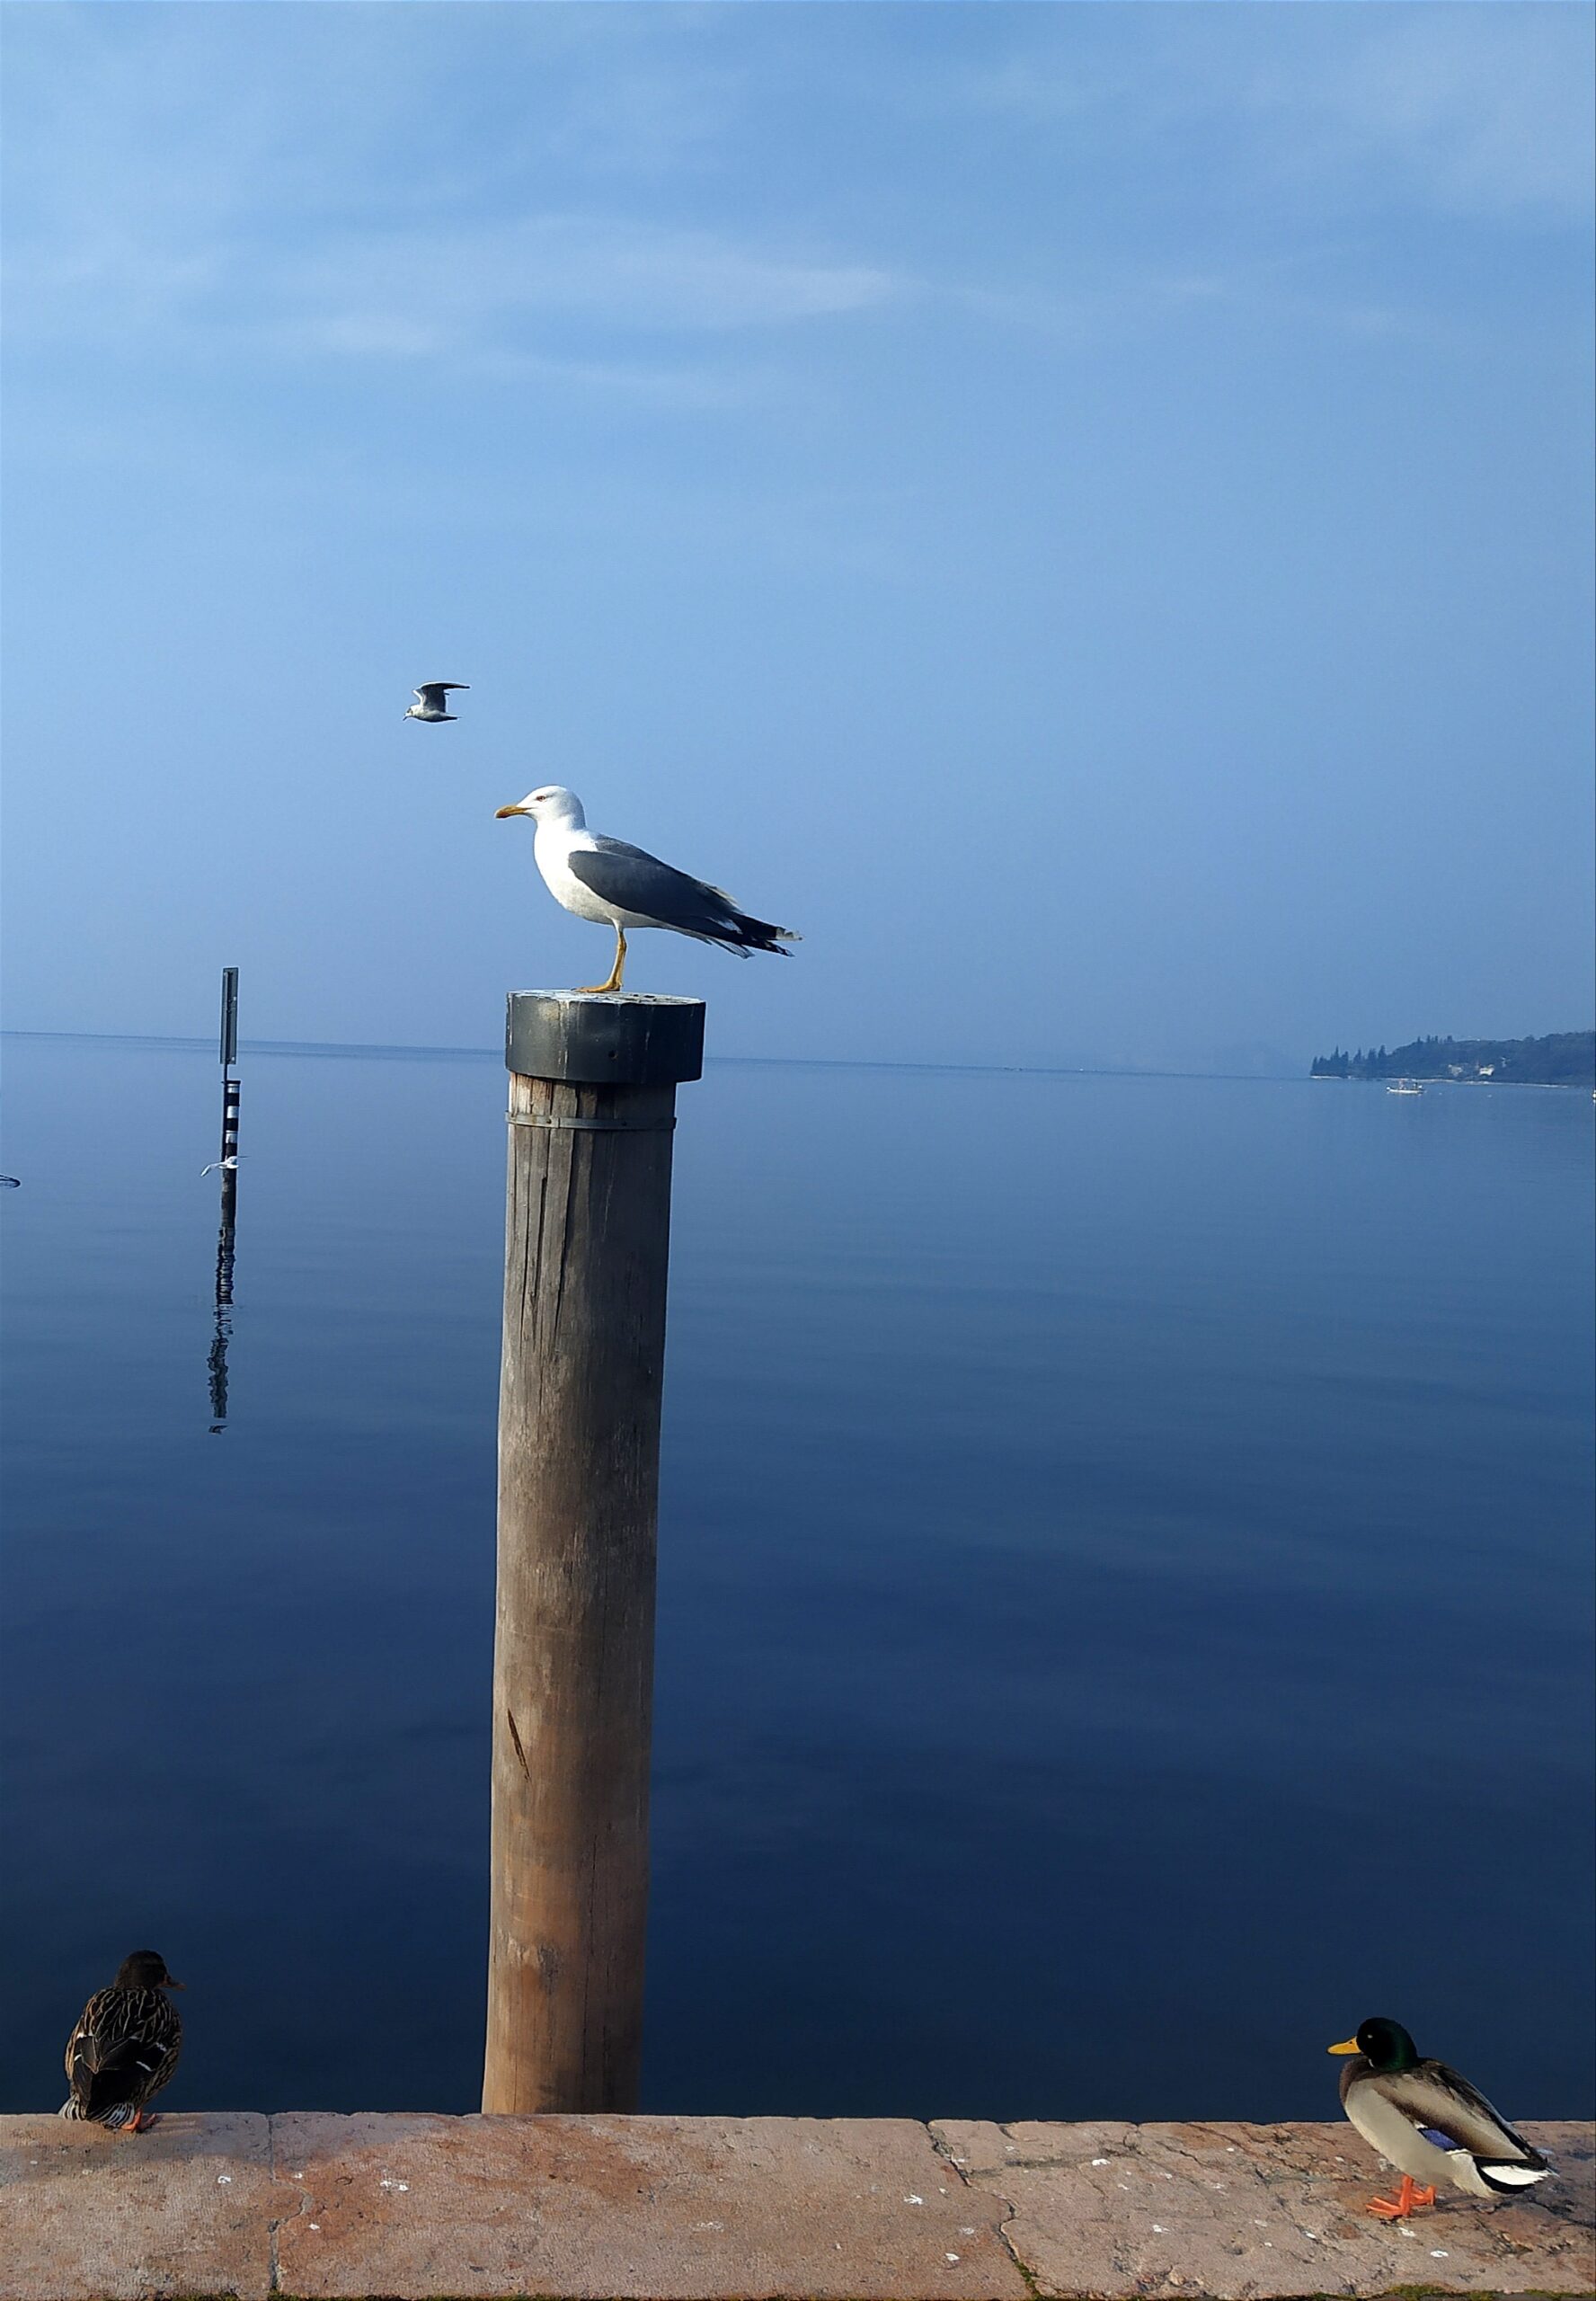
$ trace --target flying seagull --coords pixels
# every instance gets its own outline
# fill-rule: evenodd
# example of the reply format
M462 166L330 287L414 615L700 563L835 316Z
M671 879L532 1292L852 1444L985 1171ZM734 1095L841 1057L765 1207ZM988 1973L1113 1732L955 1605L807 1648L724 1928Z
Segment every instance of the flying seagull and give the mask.
M457 716L444 707L443 697L453 691L469 691L467 683L439 681L423 684L413 690L418 701L407 709L405 716L427 723L452 721Z
M782 945L801 939L793 930L757 920L740 911L726 892L672 867L636 847L589 831L581 800L564 786L546 786L532 791L519 804L499 808L497 818L529 815L536 821L535 860L555 901L577 917L614 927L617 942L610 977L602 985L580 987L601 994L622 989L628 928L665 928L747 957L753 949L786 956Z

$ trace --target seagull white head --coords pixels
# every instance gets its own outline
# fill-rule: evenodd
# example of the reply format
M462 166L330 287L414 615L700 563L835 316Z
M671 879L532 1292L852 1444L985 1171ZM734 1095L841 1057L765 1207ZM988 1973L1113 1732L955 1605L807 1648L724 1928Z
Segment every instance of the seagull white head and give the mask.
M560 786L543 786L528 793L520 803L501 807L496 811L496 820L522 814L531 816L539 825L553 824L579 829L585 827L585 814L581 802L569 788Z

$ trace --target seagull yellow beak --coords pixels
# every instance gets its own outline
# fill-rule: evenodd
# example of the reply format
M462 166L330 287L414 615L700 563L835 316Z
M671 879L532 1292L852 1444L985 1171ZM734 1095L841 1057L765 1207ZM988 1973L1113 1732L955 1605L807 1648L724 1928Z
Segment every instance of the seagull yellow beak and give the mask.
M1346 2056L1357 2054L1361 2050L1356 2037L1330 2046L1327 2050L1331 2055Z
M495 819L503 819L529 813L529 810L519 804L501 806L496 811Z

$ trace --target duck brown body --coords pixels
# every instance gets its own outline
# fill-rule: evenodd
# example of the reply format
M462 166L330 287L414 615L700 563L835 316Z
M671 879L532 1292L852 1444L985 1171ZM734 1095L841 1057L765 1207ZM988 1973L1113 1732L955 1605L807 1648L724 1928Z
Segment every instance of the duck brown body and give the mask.
M181 2018L164 1991L180 1987L156 1952L136 1952L124 1962L112 1984L91 1996L66 2042L65 2063L70 2094L60 2113L64 2118L98 2122L114 2129L139 2130L146 2104L169 2082L179 2059L182 2034Z

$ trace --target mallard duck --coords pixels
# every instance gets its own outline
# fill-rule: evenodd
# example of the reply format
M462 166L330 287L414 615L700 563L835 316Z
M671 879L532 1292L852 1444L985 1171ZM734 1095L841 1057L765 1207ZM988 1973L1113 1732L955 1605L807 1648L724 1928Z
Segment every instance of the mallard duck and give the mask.
M1395 2021L1376 2017L1362 2021L1354 2037L1328 2048L1333 2055L1357 2056L1341 2074L1340 2095L1346 2115L1359 2133L1404 2176L1396 2198L1374 2198L1364 2208L1383 2218L1400 2220L1416 2207L1434 2205L1436 2181L1447 2180L1468 2194L1485 2199L1519 2195L1551 2174L1553 2168L1467 2081L1445 2064L1419 2057L1411 2034Z
M59 2115L69 2119L86 2119L134 2133L141 2129L146 2104L171 2079L181 2052L182 2025L177 2010L162 1993L184 1986L171 1977L161 1956L148 1950L131 1953L120 1966L111 1985L91 1996L68 2040L64 2059L71 2092Z

